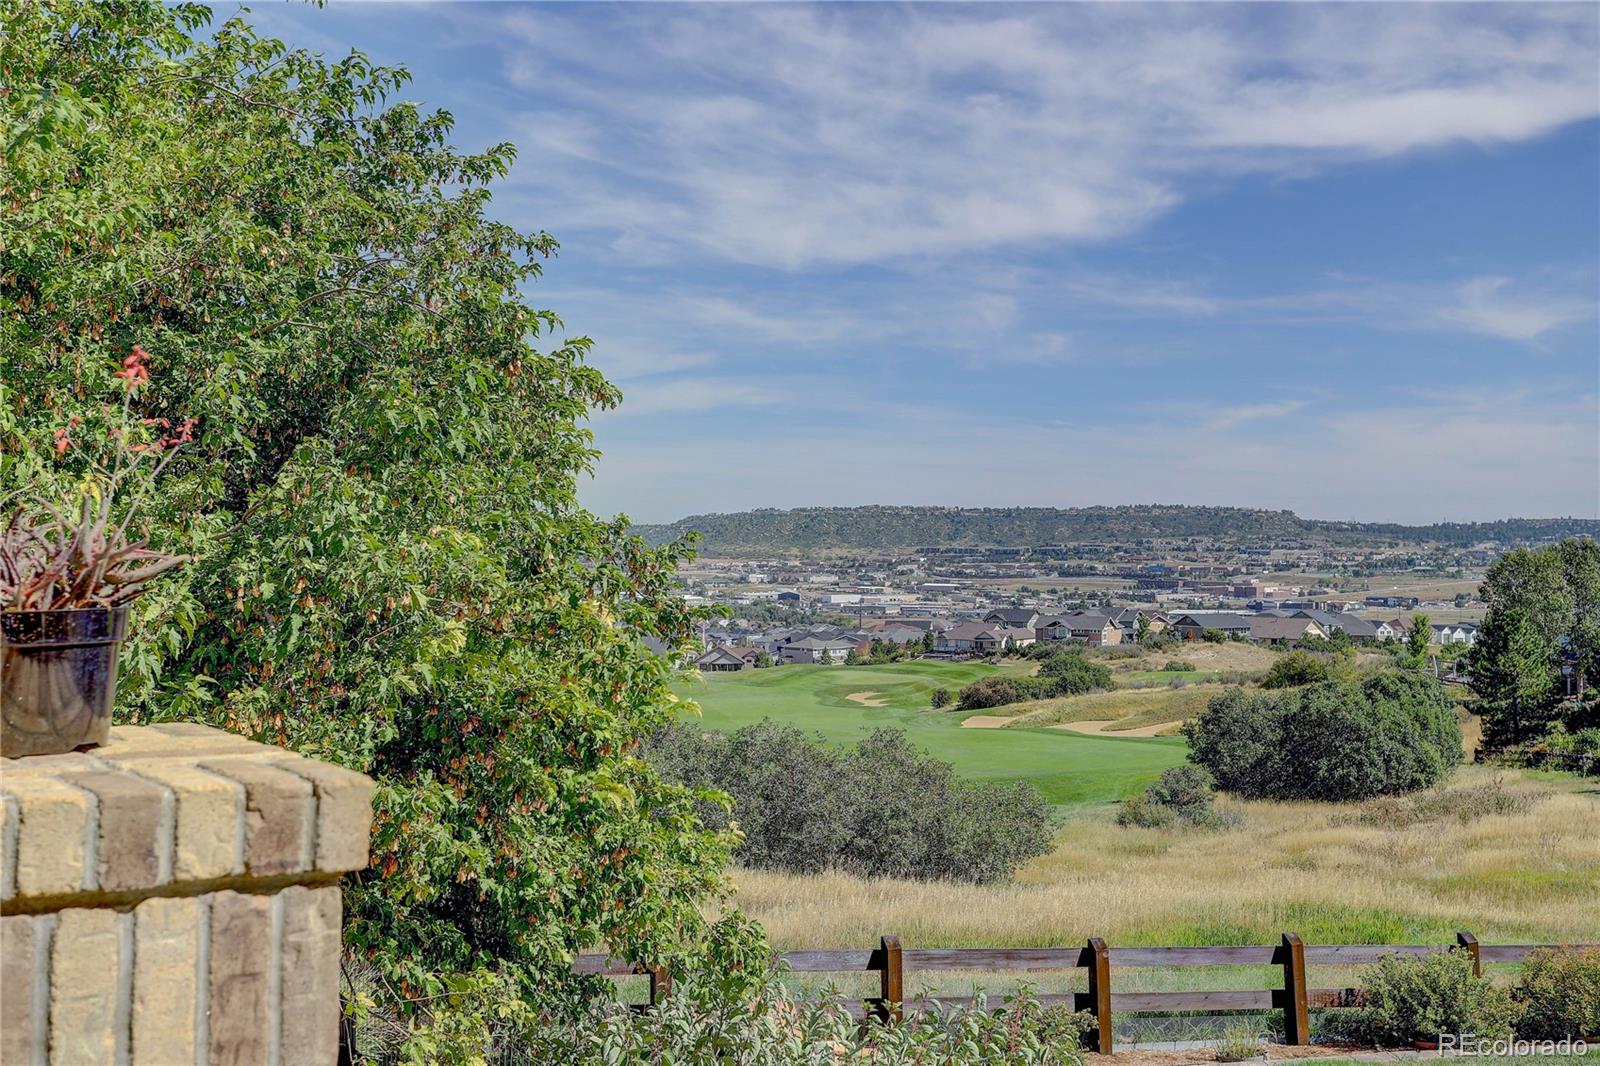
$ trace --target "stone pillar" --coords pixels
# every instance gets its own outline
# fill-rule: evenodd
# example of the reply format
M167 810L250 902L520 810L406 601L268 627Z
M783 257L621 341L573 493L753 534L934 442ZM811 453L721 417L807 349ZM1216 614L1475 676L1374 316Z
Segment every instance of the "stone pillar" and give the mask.
M372 782L365 776L202 726L113 727L110 744L81 752L0 761L0 1066L334 1066L339 1026L340 874L367 866Z

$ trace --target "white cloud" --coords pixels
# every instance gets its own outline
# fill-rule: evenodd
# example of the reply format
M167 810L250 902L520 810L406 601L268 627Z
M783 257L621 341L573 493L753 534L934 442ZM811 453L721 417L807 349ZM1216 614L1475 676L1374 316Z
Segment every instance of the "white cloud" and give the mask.
M1213 431L1230 430L1247 423L1271 419L1281 419L1297 413L1305 407L1304 401L1290 400L1275 402L1233 406L1219 409L1205 419L1206 428Z
M786 389L723 377L680 377L667 380L648 379L635 382L624 388L624 403L614 411L597 416L604 419L651 415L700 413L731 408L772 406L785 402Z
M892 261L1048 241L1097 241L1131 232L1181 201L1193 174L1251 172L1302 173L1325 162L1378 157L1460 143L1488 145L1526 140L1600 112L1596 9L1591 6L1532 5L1088 5L871 7L683 6L632 9L598 33L593 20L548 7L504 17L511 78L557 104L523 116L541 165L530 172L567 221L610 230L619 246L670 260L692 246L730 260L782 269Z
M1511 280L1503 277L1483 277L1464 283L1458 288L1456 305L1441 309L1437 315L1444 323L1458 325L1471 331L1510 340L1531 341L1561 327L1594 318L1596 313L1595 300L1565 299L1536 294L1530 296L1510 293Z

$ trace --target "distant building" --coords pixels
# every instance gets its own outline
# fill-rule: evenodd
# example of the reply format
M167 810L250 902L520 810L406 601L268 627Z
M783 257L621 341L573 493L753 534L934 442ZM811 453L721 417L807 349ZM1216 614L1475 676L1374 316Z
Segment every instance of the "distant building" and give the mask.
M1463 622L1431 625L1432 642L1442 645L1457 644L1474 645L1478 638L1479 628L1475 623Z
M1273 615L1258 615L1250 618L1249 636L1252 640L1271 643L1280 642L1291 642L1308 638L1327 638L1328 632L1315 619L1298 616L1285 617Z
M995 654L1008 648L1031 645L1037 639L1033 629L1014 628L982 622L969 622L949 629L936 637L935 649L954 656Z
M779 649L779 655L784 661L794 663L810 663L833 664L843 662L858 645L858 641L846 639L824 639L816 637L807 637L782 645Z
M718 646L707 651L694 660L694 665L702 672L732 672L754 668L759 652L757 648L746 646Z
M1038 639L1048 641L1076 640L1092 646L1115 645L1122 641L1122 627L1110 613L1082 611L1040 619L1035 630Z
M1249 637L1251 628L1250 618L1230 613L1191 613L1174 616L1170 630L1183 640L1199 640L1206 630L1217 630L1229 636Z
M984 616L983 621L1011 628L1020 628L1032 630L1038 626L1039 614L1034 608L1000 608L992 610Z

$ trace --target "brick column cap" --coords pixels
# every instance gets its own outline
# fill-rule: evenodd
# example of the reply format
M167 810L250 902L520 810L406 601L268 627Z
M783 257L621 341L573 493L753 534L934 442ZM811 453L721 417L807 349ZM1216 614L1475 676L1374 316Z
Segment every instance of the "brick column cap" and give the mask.
M373 782L365 775L198 724L170 723L145 727L116 726L108 744L60 755L0 759L0 913L33 913L70 907L131 904L150 896L180 896L220 890L263 891L294 884L322 884L367 865Z

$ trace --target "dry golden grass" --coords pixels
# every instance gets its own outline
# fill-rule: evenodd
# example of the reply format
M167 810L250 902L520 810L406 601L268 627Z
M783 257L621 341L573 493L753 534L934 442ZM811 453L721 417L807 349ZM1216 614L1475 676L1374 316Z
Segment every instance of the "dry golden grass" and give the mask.
M1230 803L1245 816L1242 828L1218 833L1124 829L1104 809L1077 817L1060 830L1055 851L1024 868L1012 884L993 886L861 879L841 874L802 876L751 870L734 871L735 903L763 924L778 948L869 946L883 933L896 932L908 946L1066 945L1099 934L1113 944L1271 943L1285 930L1298 931L1309 943L1450 941L1456 929L1471 930L1488 944L1600 939L1600 790L1594 784L1509 771L1501 780L1522 811L1463 820L1455 814L1399 825L1356 822L1350 805ZM1497 773L1465 766L1453 780L1466 808L1473 790L1493 789Z
M1009 705L1004 710L1015 717L1007 728L1029 728L1081 721L1113 721L1123 725L1122 719L1138 719L1126 724L1133 726L1180 720L1198 714L1212 698L1225 690L1221 684L1197 684L1176 688L1125 689L1030 701Z
M1113 671L1158 669L1167 661L1178 660L1190 663L1199 671L1224 671L1259 672L1268 670L1279 654L1269 647L1238 641L1218 643L1190 641L1168 649L1149 651L1138 657L1120 658L1125 650L1115 645L1102 650L1089 649L1090 658L1105 657L1105 665Z

